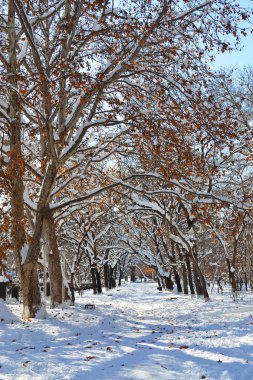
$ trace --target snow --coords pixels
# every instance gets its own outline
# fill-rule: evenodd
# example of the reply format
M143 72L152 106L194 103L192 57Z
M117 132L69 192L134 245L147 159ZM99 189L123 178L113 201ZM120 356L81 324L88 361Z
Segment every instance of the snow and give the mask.
M24 42L22 44L21 50L19 54L18 55L17 60L18 58L18 62L21 62L25 57L27 52L28 46L28 42L27 38L24 38Z
M25 243L22 247L21 250L21 256L22 260L21 263L23 264L25 261L28 253L29 247L29 245Z
M66 306L63 309L47 309L47 320L35 319L30 322L24 322L20 319L21 306L10 299L7 304L1 301L0 310L0 380L8 379L23 380L27 379L44 380L64 379L109 380L151 380L155 379L164 380L197 380L201 379L216 380L244 380L253 378L253 295L250 291L235 303L228 293L212 294L212 302L205 302L200 299L165 291L159 293L156 283L145 282L125 284L121 287L99 295L94 295L89 291L85 291L83 296L77 296L76 307ZM84 304L93 303L96 309L85 309Z

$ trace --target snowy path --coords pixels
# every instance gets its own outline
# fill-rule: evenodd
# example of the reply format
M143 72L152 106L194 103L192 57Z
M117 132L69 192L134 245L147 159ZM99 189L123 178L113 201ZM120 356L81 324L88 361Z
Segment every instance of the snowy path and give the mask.
M64 310L58 309L49 311L49 317L45 320L35 320L29 323L20 322L19 316L21 311L18 305L8 305L10 312L2 302L0 306L0 330L0 379L23 380L56 380L60 379L83 380L155 380L197 380L201 379L216 380L253 380L253 295L249 293L244 299L234 304L229 296L214 295L212 302L206 303L201 300L179 295L157 291L156 284L144 283L127 285L100 296L93 296L89 291L77 299L76 307L69 307ZM96 310L84 310L84 303L95 302Z

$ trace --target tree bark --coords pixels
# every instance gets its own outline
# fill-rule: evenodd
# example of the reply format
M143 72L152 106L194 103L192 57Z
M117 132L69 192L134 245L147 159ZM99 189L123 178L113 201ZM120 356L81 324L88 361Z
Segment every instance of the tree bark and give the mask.
M226 261L228 269L229 275L229 279L232 289L233 292L236 292L238 290L237 287L235 276L235 274L234 270L233 270L232 270L231 266L230 261L227 257L226 260ZM234 266L233 268L234 269Z
M171 274L170 273L169 277L165 277L164 280L165 284L165 288L172 291L174 287L173 284L173 282L171 278Z
M51 306L54 307L62 303L63 302L62 297L62 273L60 259L59 251L57 241L56 229L55 222L51 214L48 219L49 227L49 238L51 251L48 257L48 268L50 281L51 299Z
M206 285L206 282L202 272L198 264L196 256L197 255L192 252L190 257L192 261L193 265L193 270L194 274L195 282L198 288L197 293L199 295L203 295L204 299L207 301L209 300L209 296Z
M199 277L198 278L198 273L197 273L195 265L193 263L193 276L196 292L197 295L199 296L203 296L203 293Z
M11 197L12 223L12 240L13 244L16 269L20 282L21 280L21 250L26 241L24 217L24 202L23 198L24 188L23 182L24 166L24 160L21 149L22 143L22 131L20 121L20 97L16 90L18 87L18 80L17 49L17 39L15 26L15 6L13 1L9 0L8 5L8 23L9 27L8 32L8 45L9 49L8 54L8 76L10 87L9 85L8 98L8 114L10 121L8 126L10 139L10 151L9 162L7 170L10 180L9 188Z
M104 265L104 279L105 289L108 290L109 290L109 269L107 261Z
M110 289L111 289L116 287L116 281L114 277L114 267L113 269L110 265L109 267L109 277Z
M22 266L21 273L21 283L23 299L23 320L27 320L30 318L34 318L41 305L41 300L39 288L37 269L37 263L33 262Z
M100 294L102 293L102 288L101 277L99 272L97 268L95 268L95 273L97 288L97 293Z
M131 282L135 282L136 278L135 277L135 267L132 267L130 268L131 272L131 276L130 274L131 278Z
M75 294L74 279L74 273L71 273L70 280L70 291L71 295L70 299L71 301L71 305L73 306L75 302Z
M173 271L176 284L178 293L181 293L182 292L182 288L180 280L180 277L175 267L173 267Z
M190 291L193 296L195 293L193 282L192 274L191 265L188 254L189 253L185 252L185 259L187 272L189 285Z
M93 267L91 267L91 274L92 280L93 290L93 294L97 294L97 285L95 272L95 268Z
M180 249L181 248L176 245L177 250L180 261L181 268L182 272L183 286L183 290L184 294L188 294L188 286L187 271L185 265L184 258Z

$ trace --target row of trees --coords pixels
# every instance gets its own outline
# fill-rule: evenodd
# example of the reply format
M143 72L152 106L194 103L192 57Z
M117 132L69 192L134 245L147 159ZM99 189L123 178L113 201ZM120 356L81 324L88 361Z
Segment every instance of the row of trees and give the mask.
M80 0L7 0L2 2L0 21L0 67L1 169L0 174L1 198L1 252L9 257L13 254L23 296L23 318L33 317L42 303L38 283L38 271L42 258L46 259L50 283L52 307L62 302L62 284L61 251L67 250L72 289L77 278L82 276L82 267L87 260L92 269L93 282L100 288L99 271L104 268L106 282L118 262L122 277L125 264L132 265L140 259L156 270L166 286L171 287L172 272L179 291L181 274L184 288L208 298L202 262L208 262L204 241L219 241L221 254L216 252L214 256L225 257L232 284L238 251L247 233L247 242L251 233L251 181L252 137L251 133L252 85L250 74L241 79L240 87L234 86L224 74L214 74L208 66L217 52L229 50L232 36L236 43L245 32L241 21L248 21L250 13L235 2L194 0L170 1L125 0L120 6L109 0L84 1Z

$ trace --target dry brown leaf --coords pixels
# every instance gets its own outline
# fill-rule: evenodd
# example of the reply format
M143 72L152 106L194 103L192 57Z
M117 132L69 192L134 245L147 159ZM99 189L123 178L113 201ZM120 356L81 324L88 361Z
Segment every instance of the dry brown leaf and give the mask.
M27 361L23 363L22 362L22 366L27 367L27 364L31 362L32 361L27 360L29 361Z
M88 355L90 356L86 356L87 361L88 360L91 360L96 358L96 356Z
M178 348L181 349L187 349L190 348L186 345L182 345Z

